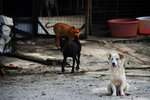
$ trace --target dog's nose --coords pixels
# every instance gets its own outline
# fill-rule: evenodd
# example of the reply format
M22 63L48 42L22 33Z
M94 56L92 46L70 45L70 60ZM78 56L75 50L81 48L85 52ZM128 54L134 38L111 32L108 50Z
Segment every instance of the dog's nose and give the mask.
M115 63L113 61L112 65L115 66Z

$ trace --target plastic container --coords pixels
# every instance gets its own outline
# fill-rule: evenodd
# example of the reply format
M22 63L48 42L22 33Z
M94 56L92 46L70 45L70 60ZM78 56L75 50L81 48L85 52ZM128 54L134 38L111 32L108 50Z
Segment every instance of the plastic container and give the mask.
M139 21L139 25L138 32L141 34L150 34L150 16L146 16L148 17L137 17L137 19L141 20Z
M138 26L139 20L134 18L121 18L119 19L114 19L108 20L109 25L112 38L113 37L133 37L137 35Z

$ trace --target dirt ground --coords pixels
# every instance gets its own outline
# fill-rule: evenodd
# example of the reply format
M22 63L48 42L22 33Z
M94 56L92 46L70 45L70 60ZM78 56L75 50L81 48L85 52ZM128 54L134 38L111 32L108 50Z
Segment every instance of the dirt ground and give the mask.
M38 63L11 57L0 56L0 62L5 65L10 65L17 66L22 69L10 70L6 70L7 74L3 77L0 77L0 100L119 100L117 99L126 100L149 100L150 98L150 52L150 41L140 41L110 42L105 40L101 41L97 41L81 40L82 46L81 58L80 71L73 74L70 74L71 69L70 65L65 67L66 71L63 75L61 72L61 67L60 63L54 63L51 65L46 65ZM111 52L120 52L124 53L125 57L125 62L126 74L128 82L130 86L129 90L130 96L109 96L107 93L107 84L109 84L109 74L108 57ZM27 40L21 40L16 42L17 52L21 54L38 58L45 59L43 60L49 59L53 59L57 61L62 61L62 53L55 47L53 39L39 38L34 38ZM72 66L72 60L68 58L68 63Z

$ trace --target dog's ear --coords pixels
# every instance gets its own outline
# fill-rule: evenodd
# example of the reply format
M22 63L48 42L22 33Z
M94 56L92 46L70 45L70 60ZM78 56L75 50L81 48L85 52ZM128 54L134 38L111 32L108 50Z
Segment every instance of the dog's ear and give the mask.
M119 58L122 60L124 57L124 55L120 53L119 54Z
M60 36L59 38L60 42L68 42L69 41L68 36Z
M83 30L79 28L78 27L79 31L80 32Z

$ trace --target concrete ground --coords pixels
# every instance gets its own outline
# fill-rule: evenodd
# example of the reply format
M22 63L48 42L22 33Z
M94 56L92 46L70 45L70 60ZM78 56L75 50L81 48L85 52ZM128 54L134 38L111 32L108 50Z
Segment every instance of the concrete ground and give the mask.
M82 46L81 58L80 71L70 75L71 67L67 66L65 67L66 71L63 75L61 72L61 67L60 63L55 63L52 65L44 65L39 63L23 60L17 58L2 56L0 56L0 62L5 65L12 66L12 67L17 66L23 69L6 70L7 74L3 77L0 77L0 100L120 100L118 99L125 100L149 100L150 98L150 55L150 46L149 41L124 41L120 40L116 42L107 40L106 39L102 40L90 39L92 40L81 40ZM129 91L130 95L122 96L111 96L107 94L107 84L109 84L109 74L108 57L111 52L119 52L124 53L125 57L125 62L126 74L128 82L130 86ZM33 38L25 41L21 40L16 42L17 52L21 54L43 59L45 60L49 58L50 59L58 60L62 61L62 54L54 45L54 39L37 38L35 39ZM68 58L68 63L72 66L72 60Z

